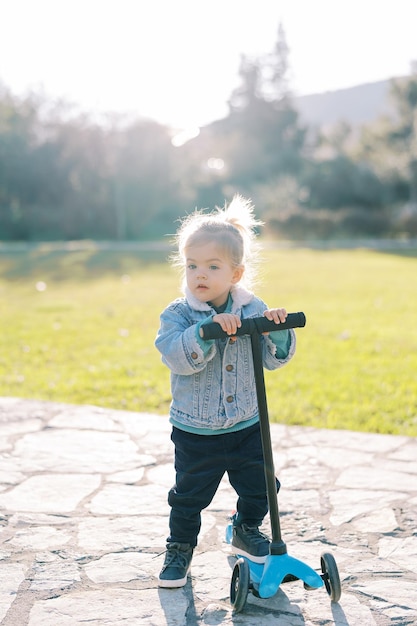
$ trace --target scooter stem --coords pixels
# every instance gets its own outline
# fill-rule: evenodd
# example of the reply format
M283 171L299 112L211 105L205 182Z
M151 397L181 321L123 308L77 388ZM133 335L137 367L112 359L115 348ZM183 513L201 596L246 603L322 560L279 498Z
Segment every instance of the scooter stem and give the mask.
M282 539L281 534L275 473L272 449L269 420L263 366L261 337L255 328L250 334L253 357L255 382L258 404L260 427L264 461L265 476L270 517L272 541L270 545L270 555L282 555L287 553L287 549L286 545Z

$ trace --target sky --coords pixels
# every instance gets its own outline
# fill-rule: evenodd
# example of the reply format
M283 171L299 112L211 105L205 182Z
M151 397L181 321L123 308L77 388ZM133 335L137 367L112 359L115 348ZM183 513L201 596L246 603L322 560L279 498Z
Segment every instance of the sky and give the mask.
M409 74L412 61L417 60L417 1L408 0L209 0L0 0L0 81L16 95L22 95L30 90L42 93L52 100L63 99L97 115L107 112L127 113L150 118L179 130L202 126L228 114L227 102L238 81L238 72L241 56L259 57L272 51L277 38L279 22L283 25L289 50L289 85L294 95L318 93Z

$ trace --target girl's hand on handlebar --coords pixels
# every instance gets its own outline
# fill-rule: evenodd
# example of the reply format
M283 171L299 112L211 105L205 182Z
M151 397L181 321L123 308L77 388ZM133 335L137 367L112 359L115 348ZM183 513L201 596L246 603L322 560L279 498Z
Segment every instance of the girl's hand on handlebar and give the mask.
M212 321L219 324L224 332L231 336L236 334L237 329L241 327L241 321L239 316L229 313L220 313L222 314L217 314L213 316Z
M271 309L264 311L264 315L268 320L273 321L278 325L282 322L285 322L287 317L287 312L285 308L273 308L275 309ZM269 333L265 333L263 334L267 334Z

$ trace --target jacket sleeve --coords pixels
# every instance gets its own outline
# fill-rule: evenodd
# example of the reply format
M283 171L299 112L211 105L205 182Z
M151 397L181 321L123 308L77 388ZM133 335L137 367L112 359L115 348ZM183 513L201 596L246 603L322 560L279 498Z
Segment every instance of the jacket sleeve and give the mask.
M263 359L264 367L269 370L277 369L289 362L294 355L296 348L296 336L293 329L278 331L273 331L274 336L272 339L269 335L263 336ZM278 335L282 335L282 340L279 342Z
M262 335L261 339L262 341L263 363L265 369L272 370L280 368L290 361L294 355L296 348L296 335L293 329L287 330L273 331L267 335ZM262 316L264 312L269 307L262 299L255 298L257 310L256 315Z
M214 341L207 351L207 347L205 351L197 338L196 332L197 324L190 321L178 305L171 305L160 315L160 327L155 342L155 346L161 352L163 362L173 373L183 375L191 375L203 370L207 364L216 354L216 347Z

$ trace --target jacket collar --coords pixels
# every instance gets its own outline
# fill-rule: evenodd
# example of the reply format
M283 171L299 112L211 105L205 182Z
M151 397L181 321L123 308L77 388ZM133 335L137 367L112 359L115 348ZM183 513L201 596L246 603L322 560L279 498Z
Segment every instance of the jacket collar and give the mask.
M230 294L233 302L232 307L232 312L234 313L242 308L242 306L249 304L254 297L253 293L249 291L241 285L236 285L232 287ZM212 307L208 303L199 301L191 292L186 285L184 291L187 302L192 309L199 311L211 311Z

